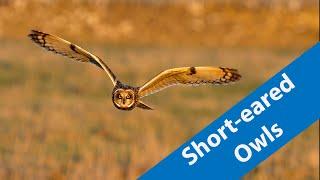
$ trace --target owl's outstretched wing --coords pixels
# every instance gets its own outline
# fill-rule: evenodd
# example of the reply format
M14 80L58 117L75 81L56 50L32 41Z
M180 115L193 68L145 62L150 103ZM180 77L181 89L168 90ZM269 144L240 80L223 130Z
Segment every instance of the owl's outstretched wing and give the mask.
M149 95L174 85L190 85L211 84L225 84L237 81L241 78L241 76L236 69L227 68L219 67L221 68L215 67L182 67L180 68L175 68L166 70L162 72L155 77L139 88L139 96L142 97Z
M33 41L37 44L49 51L55 52L56 53L73 59L80 62L89 62L96 65L97 66L104 70L108 75L112 81L113 85L117 84L116 83L116 78L114 74L108 66L98 57L90 53L78 46L63 39L56 36L52 35L42 32L34 30L33 29L29 35L28 35L31 39Z

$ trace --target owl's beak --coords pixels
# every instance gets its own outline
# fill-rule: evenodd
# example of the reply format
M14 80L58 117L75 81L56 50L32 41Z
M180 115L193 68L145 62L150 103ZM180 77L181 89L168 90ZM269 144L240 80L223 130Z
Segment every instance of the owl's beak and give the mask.
M123 105L124 103L125 105L126 100L124 97L122 100Z

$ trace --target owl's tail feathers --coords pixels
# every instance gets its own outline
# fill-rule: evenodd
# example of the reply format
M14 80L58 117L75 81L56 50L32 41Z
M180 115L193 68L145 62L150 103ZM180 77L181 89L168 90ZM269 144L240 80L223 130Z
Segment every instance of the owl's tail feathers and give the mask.
M137 107L147 110L155 110L141 101L139 101L137 105Z

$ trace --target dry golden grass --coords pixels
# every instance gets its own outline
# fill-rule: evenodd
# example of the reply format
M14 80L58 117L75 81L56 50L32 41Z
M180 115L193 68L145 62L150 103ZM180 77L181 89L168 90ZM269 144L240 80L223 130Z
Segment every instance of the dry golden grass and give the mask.
M235 0L229 2L205 1L192 1L176 3L169 1L165 3L144 3L140 0L134 1L127 0L117 1L103 1L95 0L91 1L81 0L67 1L63 0L51 1L32 0L28 1L16 0L0 7L0 38L12 38L23 39L26 32L33 28L44 30L70 37L74 39L80 39L93 42L138 45L149 45L160 44L168 46L180 46L229 47L248 47L287 48L308 47L317 40L318 22L318 0L297 1L271 2L260 0L252 0L247 3ZM252 2L260 2L262 5L252 5ZM296 6L294 2L301 2Z
M41 50L29 42L22 41L18 44L14 42L8 42L1 45L0 56L0 71L1 75L0 84L0 119L1 123L0 136L0 176L19 179L23 177L38 178L92 178L133 179L152 166L206 125L287 64L300 53L291 51L280 53L256 49L237 50L233 49L213 50L207 49L169 48L136 48L132 47L112 48L88 46L97 54L108 59L108 63L121 79L132 84L141 84L159 71L170 67L201 64L230 66L239 68L244 77L241 83L230 86L220 87L172 88L155 95L147 99L157 110L149 112L136 109L131 112L123 112L114 108L110 99L111 84L103 72L99 71L96 67L85 64L75 63ZM316 178L318 168L317 153L319 149L317 135L318 129L316 125L291 143L249 176L284 177L293 177L300 174ZM172 100L167 102L164 98Z
M42 4L27 3L23 5L13 5L0 7L0 100L0 179L134 179L157 163L186 140L192 136L289 63L305 49L316 41L317 25L314 8L306 7L296 13L281 13L286 11L281 9L268 28L259 22L261 17L267 17L269 11L252 11L245 8L236 9L212 6L212 10L205 9L205 14L220 9L218 17L225 17L219 25L206 26L199 32L189 32L187 24L180 27L180 22L189 24L190 15L186 14L186 5L155 6L129 5L112 3L107 6L85 6L81 4ZM134 85L140 85L162 70L173 67L202 65L225 66L238 68L244 77L240 83L229 86L213 87L207 86L192 88L175 87L146 98L146 102L157 109L153 111L143 111L139 109L129 112L120 111L113 107L111 100L111 83L102 71L92 65L77 63L41 50L25 38L27 33L33 27L62 35L103 58L122 81ZM245 177L247 179L319 179L319 127L316 123ZM122 28L128 25L120 25L126 18L134 27L131 35L115 35L123 30L115 29L117 23ZM235 24L235 17L239 17L243 35L230 31L228 37L222 32ZM302 19L299 32L287 30L297 26L296 18ZM229 44L231 38L238 36L242 38ZM153 23L147 24L147 19L157 17ZM90 21L103 25L91 27ZM256 35L253 39L248 37L252 32ZM257 32L251 28L254 24L257 28ZM99 18L97 22L89 18ZM69 9L74 9L70 15ZM74 20L80 18L80 23ZM211 48L221 45L221 48Z

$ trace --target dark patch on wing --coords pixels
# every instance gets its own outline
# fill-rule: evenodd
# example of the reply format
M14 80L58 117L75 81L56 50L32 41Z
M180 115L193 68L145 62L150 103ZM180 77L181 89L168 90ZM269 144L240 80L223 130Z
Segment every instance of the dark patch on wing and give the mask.
M191 75L196 74L196 70L195 67L190 67L190 71L189 75Z
M97 66L102 69L104 68L97 62L97 61L86 54L82 53L81 54L81 55L86 56L89 60L89 62ZM79 54L80 53L76 50L76 46L74 44L70 44L70 49L74 51L74 52Z
M95 60L90 58L89 61L91 63L97 66L102 69L104 68Z
M74 51L74 52L78 52L76 50L76 46L72 44L70 44L70 49Z

